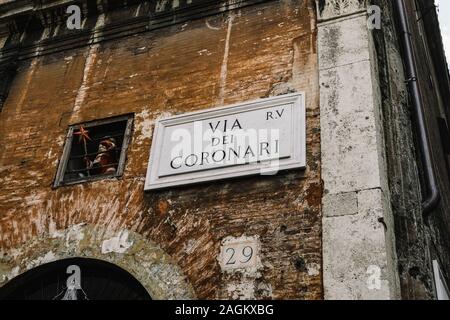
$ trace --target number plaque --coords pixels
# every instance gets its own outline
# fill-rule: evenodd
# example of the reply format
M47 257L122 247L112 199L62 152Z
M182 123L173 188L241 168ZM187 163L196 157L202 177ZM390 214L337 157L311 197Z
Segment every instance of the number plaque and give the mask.
M232 270L241 269L256 268L260 259L259 258L259 240L255 237L242 237L238 238L228 237L222 241L222 244L219 259L220 264L223 270Z

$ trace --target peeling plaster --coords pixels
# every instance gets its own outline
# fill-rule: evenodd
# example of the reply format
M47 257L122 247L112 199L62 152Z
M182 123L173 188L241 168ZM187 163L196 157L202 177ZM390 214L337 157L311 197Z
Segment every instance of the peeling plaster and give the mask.
M91 45L88 52L86 59L83 73L83 77L81 85L78 90L77 95L75 99L73 111L74 116L78 112L83 104L86 97L87 91L89 88L87 83L92 69L95 64L97 56L97 52L100 45L99 43L94 43L96 44ZM95 41L95 34L98 29L99 28L104 25L105 15L101 14L98 18L96 22L94 29L91 35L91 41Z
M133 275L146 289L153 299L194 299L195 295L192 287L187 281L180 267L156 244L131 231L125 230L110 239L104 239L105 230L95 231L92 225L79 224L74 228L70 228L53 232L42 237L36 238L18 248L0 252L0 287L15 277L22 273L39 266L56 260L77 257L99 259L115 264ZM85 235L81 241L72 242L68 248L62 239L75 237L80 234ZM133 237L133 241L128 240Z
M316 276L320 274L320 266L316 263L309 263L311 264L307 264L307 272L309 276Z
M146 105L141 112L135 115L135 131L139 132L140 134L136 136L136 144L141 145L145 139L151 139L154 125L157 120L167 118L174 114L168 112L162 111L163 112L154 113L150 112L148 107Z
M26 263L26 267L27 269L31 269L37 266L54 261L58 258L57 257L54 252L50 251L44 255L37 258Z
M219 87L220 89L218 99L218 104L221 105L224 103L224 98L225 94L226 84L228 68L228 62L230 43L231 31L233 23L235 17L234 13L230 13L228 20L227 33L225 43L224 54L220 72Z
M231 283L227 284L226 289L228 293L229 296L234 300L251 300L255 299L255 284L253 280L253 279L249 280L246 280L239 283Z
M205 55L209 56L210 55L213 53L209 52L209 50L205 49L201 49L203 50L199 50L198 53L200 56Z
M77 224L72 226L65 230L57 230L53 221L52 220L49 224L49 229L50 237L53 238L63 238L65 241L66 248L72 245L79 245L80 241L84 240L84 228L85 224L83 223Z
M184 246L184 252L189 255L190 254L194 251L198 243L196 242L198 241L192 240L191 239L187 241L187 242Z
M118 235L107 240L104 240L102 244L101 251L104 254L111 253L109 252L123 253L127 251L133 244L133 241L128 241L129 234L127 230L124 231L119 233Z
M0 283L3 282L10 280L19 275L20 268L18 267L19 266L15 267L10 271L2 275L2 277Z

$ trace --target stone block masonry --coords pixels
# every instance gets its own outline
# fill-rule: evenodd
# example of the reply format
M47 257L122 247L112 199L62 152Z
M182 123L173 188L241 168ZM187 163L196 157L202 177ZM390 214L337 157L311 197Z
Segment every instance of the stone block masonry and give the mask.
M334 6L332 1L317 1L319 21L318 28L318 41L321 125L322 174L324 185L323 210L323 263L324 295L326 299L395 299L399 297L399 289L396 260L394 228L388 190L385 163L385 151L380 111L381 107L371 31L367 27L367 16L364 1L350 1L347 6Z

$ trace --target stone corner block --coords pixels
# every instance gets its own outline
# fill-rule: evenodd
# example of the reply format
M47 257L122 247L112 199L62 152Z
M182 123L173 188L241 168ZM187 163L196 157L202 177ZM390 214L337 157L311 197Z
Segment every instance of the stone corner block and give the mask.
M357 214L358 210L357 192L348 192L350 193L332 194L328 194L323 197L322 206L323 204L323 213L325 217L330 217L350 215Z

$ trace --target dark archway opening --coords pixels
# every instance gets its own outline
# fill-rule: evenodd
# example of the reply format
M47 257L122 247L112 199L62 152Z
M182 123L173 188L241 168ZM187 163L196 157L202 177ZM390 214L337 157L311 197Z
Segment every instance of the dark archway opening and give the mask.
M69 258L42 265L26 272L13 279L0 288L0 300L119 300L151 300L150 296L145 289L131 274L115 265L101 260L84 258Z

